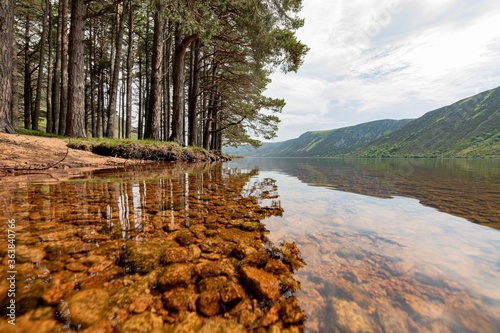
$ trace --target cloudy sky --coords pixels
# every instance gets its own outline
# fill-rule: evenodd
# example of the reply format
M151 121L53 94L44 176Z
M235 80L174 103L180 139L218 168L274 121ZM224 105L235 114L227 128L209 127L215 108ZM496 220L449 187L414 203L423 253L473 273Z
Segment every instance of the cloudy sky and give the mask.
M298 31L298 37L311 48L303 65L297 73L275 73L266 95L285 99L287 104L283 111L278 137L274 141L288 140L310 130L325 130L343 127L380 119L393 119L416 118L427 112L483 91L500 86L500 4L497 0L304 0L301 15L306 21L305 26Z

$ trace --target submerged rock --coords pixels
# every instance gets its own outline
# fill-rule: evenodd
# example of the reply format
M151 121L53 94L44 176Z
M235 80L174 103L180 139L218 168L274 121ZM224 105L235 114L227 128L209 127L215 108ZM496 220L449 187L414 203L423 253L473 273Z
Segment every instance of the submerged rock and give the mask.
M262 250L258 250L250 254L240 261L242 266L248 265L261 268L265 266L270 258L269 259L269 255L266 251Z
M187 264L173 264L164 268L160 274L158 278L158 284L160 288L167 289L172 288L178 286L186 286L190 283L192 271L191 266Z
M144 276L139 280L123 287L119 289L116 293L112 295L110 299L110 303L118 307L123 307L127 308L140 296L150 291L154 287L157 282L158 277L162 271L160 268L151 272Z
M180 287L168 291L163 294L162 298L164 307L168 310L177 312L186 311L196 311L196 301L198 297L194 289L190 288L184 288Z
M74 325L82 325L86 327L96 323L105 317L109 296L106 290L99 288L93 288L77 292L67 300L67 313L69 321ZM62 308L59 309L62 313Z
M130 312L139 314L145 312L148 308L152 306L154 301L153 296L150 294L142 294L134 300L134 302L130 305L129 310Z
M290 270L289 269L284 263L279 260L275 259L270 259L267 263L264 269L268 272L276 275L289 274L290 274Z
M122 326L119 330L120 333L133 333L152 332L157 329L161 329L163 326L163 321L162 317L153 313L149 312L144 312L144 313L130 317Z
M365 333L374 332L371 319L366 313L358 304L354 302L332 297L330 300L335 315L337 320L336 321L337 327L340 331Z
M31 246L19 245L17 246L16 247L16 262L21 263L38 263L44 258L46 254L44 250L39 248L34 248Z
M195 238L192 232L187 229L181 229L177 234L175 238L175 239L180 245L185 247L190 245L190 244L194 243Z
M242 286L236 282L230 281L224 287L220 292L221 294L221 301L227 304L232 304L241 300L245 298L246 295L244 290Z
M195 274L202 278L215 277L223 275L228 276L234 276L236 273L235 269L232 263L228 259L224 259L216 262L208 261L202 262L196 265L194 269Z
M197 307L198 311L208 317L216 315L222 312L220 293L216 291L205 291L207 292L202 292L199 296L197 300Z
M164 254L162 258L162 261L164 264L183 263L187 262L189 254L188 249L187 249L183 247L173 247L166 249Z
M422 298L414 295L408 294L404 294L402 298L405 304L409 307L410 311L410 315L416 315L422 318L428 319L430 318L435 319L433 318L438 318L442 316L444 311L444 304L439 304L435 302L427 301L423 300Z
M234 248L232 253L236 258L241 259L242 259L256 252L256 249L253 247L246 244L242 242L239 242L235 248Z
M129 242L125 250L123 264L132 271L142 274L150 272L159 266L160 259L170 244L157 240L150 240L147 242Z
M285 325L303 324L306 318L303 311L299 305L298 300L294 297L290 297L284 301L281 305L280 312L280 317L283 321Z
M88 270L88 267L79 262L73 262L66 265L66 269L73 272L82 272Z
M213 318L206 321L197 333L235 333L246 332L245 327L238 323L232 320L225 319L216 317L218 318Z
M245 266L240 269L242 280L248 285L251 291L256 294L259 298L263 299L267 299L275 301L281 296L280 292L280 288L278 280L275 276L267 272L257 268L249 266Z
M185 319L184 319L179 323L175 325L174 324L173 331L175 333L186 333L199 332L199 330L203 325L204 321L205 321L203 317L199 315L195 312L192 312L187 315Z
M10 333L25 332L47 333L54 332L63 332L63 325L56 321L54 317L54 312L53 308L47 307L42 307L28 312L20 317L16 318L15 325L10 324L6 321L0 320L0 332Z

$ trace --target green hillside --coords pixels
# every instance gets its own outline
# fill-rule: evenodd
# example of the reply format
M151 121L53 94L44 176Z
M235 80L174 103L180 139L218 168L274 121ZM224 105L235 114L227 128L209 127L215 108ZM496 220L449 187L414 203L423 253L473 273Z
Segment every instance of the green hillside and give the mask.
M266 143L257 149L240 148L224 150L230 154L248 156L275 157L321 157L342 156L365 157L457 157L480 158L500 158L500 87L499 87L457 102L451 105L429 112L416 120L383 120L371 122L349 127L325 131L306 132L298 138L278 143Z
M331 130L323 131L306 132L298 138L278 143L264 143L259 149L248 149L244 148L232 149L223 150L229 154L248 156L275 157L323 157L346 156L376 140L391 133L396 130L409 123L412 120L380 120L354 126Z
M500 87L457 102L453 104L427 113L423 116L411 122L402 128L380 139L376 140L366 147L359 151L354 155L364 157L500 157Z

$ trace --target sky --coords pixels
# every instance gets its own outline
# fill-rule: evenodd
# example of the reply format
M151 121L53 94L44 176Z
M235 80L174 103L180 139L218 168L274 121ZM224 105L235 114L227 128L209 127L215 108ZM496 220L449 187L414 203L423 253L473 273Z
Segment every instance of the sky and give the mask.
M305 26L297 31L298 38L311 48L297 73L274 73L266 94L271 97L285 99L286 105L280 117L281 121L275 142L295 138L307 131L326 130L344 127L381 119L396 119L417 118L429 111L445 106L480 92L500 86L500 4L497 0L304 0L300 16L305 19Z

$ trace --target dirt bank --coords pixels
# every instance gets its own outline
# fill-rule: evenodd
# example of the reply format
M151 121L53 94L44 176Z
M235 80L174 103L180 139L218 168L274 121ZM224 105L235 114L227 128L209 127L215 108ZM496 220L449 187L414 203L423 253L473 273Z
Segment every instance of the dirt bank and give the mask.
M113 168L131 164L145 163L141 160L125 159L121 158L100 156L90 152L76 149L67 148L68 139L42 137L16 134L10 134L0 133L0 178L3 181L11 180L18 181L20 174L24 178L37 174L37 179L41 177L39 173L44 173L48 179L56 178L58 180L69 178L73 175L89 170L107 168ZM6 177L8 176L18 176L16 177Z
M9 175L23 175L43 172L58 176L58 180L65 175L77 173L87 170L118 167L133 164L146 163L146 160L167 162L178 161L204 161L227 160L226 157L213 154L200 149L191 149L173 145L154 145L137 141L124 140L123 143L116 144L110 148L105 141L101 142L80 141L73 139L52 138L17 134L10 134L0 133L0 177L4 178Z

